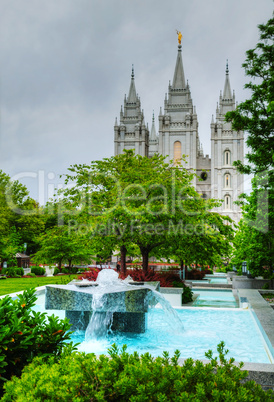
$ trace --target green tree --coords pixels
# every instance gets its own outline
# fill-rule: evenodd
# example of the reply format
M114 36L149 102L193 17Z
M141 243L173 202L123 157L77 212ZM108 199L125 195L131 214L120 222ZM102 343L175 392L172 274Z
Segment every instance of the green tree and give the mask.
M180 191L180 204L181 210L187 206L195 196L199 197L191 185L193 174L188 173L185 169L180 169L164 162L164 158L158 155L148 158L137 155L131 150L121 155L99 161L92 162L90 166L86 165L75 165L68 169L74 174L67 176L67 182L71 181L76 182L75 186L66 191L65 195L74 206L79 208L79 215L84 216L86 222L91 222L91 234L94 238L104 236L104 243L107 238L110 249L120 248L122 271L125 271L125 262L127 249L132 242L139 246L143 259L143 268L147 271L149 252L166 241L169 222L179 208L175 199Z
M255 48L246 52L246 60L243 65L246 75L252 78L245 86L251 93L251 97L237 106L235 111L227 113L226 120L232 122L233 129L247 131L246 143L248 147L247 162L246 166L239 161L234 163L241 173L254 173L255 176L252 181L252 194L243 196L243 220L240 224L234 243L234 254L233 261L239 268L243 259L247 261L249 271L254 275L263 274L268 276L272 274L273 266L274 232L274 60L273 56L274 52L274 17L266 23L258 26L260 33L260 40ZM247 236L248 242L244 237Z
M246 143L249 149L246 157L249 164L245 166L239 161L235 163L241 173L255 173L264 171L269 169L273 169L274 163L274 56L274 47L273 43L274 35L274 18L271 18L266 24L262 24L258 26L260 33L260 40L254 49L251 49L246 52L246 60L242 65L247 76L251 77L251 81L244 85L251 93L251 97L238 105L235 111L228 112L225 119L232 122L232 126L234 130L243 130L247 132L247 138Z
M253 192L249 195L243 195L243 218L240 222L239 227L234 240L234 249L232 263L241 268L242 261L247 261L248 269L253 276L262 275L269 278L273 276L274 260L274 195L272 179L268 174L264 173L256 176L252 179L252 186Z
M27 243L30 248L34 243L32 238L43 230L43 224L38 206L36 202L30 198L27 188L17 181L11 181L10 177L2 171L0 169L0 253L0 261L2 265L4 260L12 264L17 263L14 259L16 252L23 251L23 244Z
M73 262L79 262L83 261L88 262L90 261L90 251L88 246L82 238L73 231L70 231L67 226L63 225L58 227L58 226L48 230L38 239L40 244L40 250L36 252L36 253L33 259L36 263L57 263L60 270L63 263L69 263L70 268Z
M169 239L168 246L159 252L159 256L167 255L179 263L181 268L189 267L193 264L204 266L218 266L229 259L232 247L231 244L234 232L231 224L232 220L228 216L223 216L217 213L207 211L206 213L202 213L193 220L193 224L189 224L182 226L178 232L171 234L171 238ZM213 201L216 206L216 202L208 199L209 207Z
M71 205L78 209L79 216L77 218L78 225L81 220L90 225L90 235L99 244L103 244L107 251L120 249L121 255L121 270L125 272L125 258L128 247L132 244L138 245L143 261L143 270L148 270L148 259L151 252L155 253L160 246L164 249L178 232L177 228L188 224L193 225L201 220L201 216L206 217L209 209L217 205L215 200L206 201L196 192L192 184L193 174L180 166L174 166L171 162L166 164L163 156L155 155L151 158L142 157L131 150L111 158L93 162L89 165L75 165L69 168L72 174L67 175L66 182L76 183L64 192L64 198Z

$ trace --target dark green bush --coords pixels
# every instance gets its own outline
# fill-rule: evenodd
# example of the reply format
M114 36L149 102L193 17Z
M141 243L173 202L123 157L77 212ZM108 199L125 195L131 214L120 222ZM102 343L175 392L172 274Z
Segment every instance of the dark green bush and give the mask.
M128 355L125 344L120 355L115 344L109 351L110 357L102 355L98 358L94 354L74 353L64 353L58 363L52 358L45 363L42 358L38 358L25 368L20 379L15 377L5 385L6 392L1 401L26 401L30 402L41 401L78 401L82 402L91 401L130 401L134 402L155 401L163 402L174 401L219 401L248 402L252 401L265 402L272 401L273 391L264 392L262 388L253 381L241 383L247 376L247 372L239 369L243 364L238 367L233 365L234 359L227 360L223 341L218 346L220 364L210 350L205 356L211 361L206 364L189 358L179 367L178 360L180 354L178 350L171 359L166 351L162 357L154 358L148 353L139 356L137 352Z
M73 274L77 274L79 270L78 267L71 267L70 269L70 273Z
M46 271L45 272L45 268L37 266L33 266L32 268L31 266L31 273L34 273L36 275L40 275L40 276L44 275Z
M16 267L15 269L15 273L20 276L23 276L24 274L24 269L21 267Z
M64 267L62 270L62 273L66 274L70 273L70 269L68 267Z
M203 271L207 274L213 274L214 273L212 269L211 268L207 268Z
M24 271L23 268L19 267L9 267L7 268L3 268L2 270L2 274L4 274L8 277L17 278L15 277L20 277L24 275Z
M60 273L60 271L58 267L56 267L55 266L53 275L56 275Z
M185 304L192 301L193 299L193 292L190 287L186 286L185 286L183 290L182 297L182 304Z
M184 286L185 286L183 282L175 281L173 282L172 283L173 287L176 288L184 288Z
M69 274L77 274L78 270L78 267L66 267L62 269L62 273Z
M70 337L71 332L67 332L71 326L67 319L61 320L53 315L47 317L46 313L35 312L31 310L34 305L37 298L35 295L35 289L26 291L13 300L9 295L0 300L0 396L4 381L14 376L20 376L23 368L32 361L35 356L60 356L62 349Z
M30 272L26 274L27 276L32 277L36 277L36 275L34 273Z

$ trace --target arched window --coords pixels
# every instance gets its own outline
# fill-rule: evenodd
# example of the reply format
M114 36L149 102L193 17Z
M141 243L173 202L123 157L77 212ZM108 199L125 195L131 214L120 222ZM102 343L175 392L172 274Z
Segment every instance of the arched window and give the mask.
M227 210L231 209L231 199L230 195L225 195L224 200L224 209Z
M224 165L231 165L231 152L228 150L227 149L224 153Z
M226 188L230 188L231 186L231 175L229 173L225 173L224 178L224 187Z
M174 165L178 165L178 164L180 161L182 157L181 144L181 142L179 141L175 141L174 144Z
M201 179L204 181L206 181L208 176L207 175L207 174L204 170L200 175Z

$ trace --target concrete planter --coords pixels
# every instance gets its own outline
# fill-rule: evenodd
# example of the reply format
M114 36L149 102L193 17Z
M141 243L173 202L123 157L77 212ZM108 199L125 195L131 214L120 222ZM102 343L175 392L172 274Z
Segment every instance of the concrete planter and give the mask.
M267 279L251 278L249 278L245 276L233 276L232 281L232 288L235 289L263 289L266 284L268 284L270 290L272 285L272 281Z

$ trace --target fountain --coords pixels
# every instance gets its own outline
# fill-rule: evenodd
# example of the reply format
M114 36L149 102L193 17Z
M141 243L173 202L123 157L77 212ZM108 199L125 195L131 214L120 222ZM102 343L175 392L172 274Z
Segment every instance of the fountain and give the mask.
M154 305L159 301L155 291L160 287L158 282L134 282L127 279L123 281L118 278L118 272L109 269L105 269L99 272L96 282L87 281L83 280L79 281L73 281L67 285L46 285L45 309L65 310L67 317L72 325L71 330L86 330L86 334L97 337L106 333L109 328L112 331L135 333L144 333L146 329L146 316L149 306Z
M230 355L239 361L263 363L272 362L271 352L266 351L263 338L250 311L241 309L182 307L174 310L164 296L155 290L159 288L159 283L142 284L129 281L131 280L120 281L116 272L109 269L100 272L96 282L83 281L73 282L68 285L46 285L46 291L37 304L37 311L52 313L47 310L60 310L55 312L60 318L64 318L64 309L72 324L72 328L75 332L71 335L71 340L78 345L77 349L86 353L105 354L114 342L120 349L126 344L128 353L136 352L143 354L148 352L155 357L160 356L165 350L172 355L176 349L180 349L182 358L192 357L196 359L204 359L204 354L209 348L213 350L222 339L230 350ZM158 302L161 308L148 308Z

